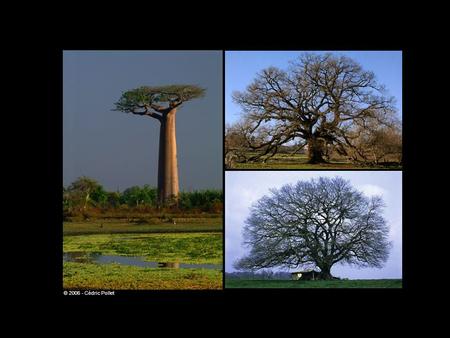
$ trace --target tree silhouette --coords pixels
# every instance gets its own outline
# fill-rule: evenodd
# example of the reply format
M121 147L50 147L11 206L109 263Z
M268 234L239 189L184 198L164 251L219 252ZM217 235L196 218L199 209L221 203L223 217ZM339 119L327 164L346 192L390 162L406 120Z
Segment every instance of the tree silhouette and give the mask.
M389 229L382 215L383 202L381 197L368 198L353 188L348 181L338 177L333 179L321 177L317 180L301 181L294 185L286 185L278 189L271 189L271 196L264 196L253 206L244 228L245 244L251 248L249 255L235 262L235 268L242 270L256 270L278 266L290 268L305 267L320 268L322 279L332 279L331 268L335 263L346 263L362 267L381 267L388 257L390 244L387 240Z
M204 96L205 90L195 85L170 85L168 86L145 86L124 92L118 102L115 104L116 110L132 114L152 117L160 122L159 152L158 167L158 200L160 204L165 204L178 199L179 190L176 141L176 116L177 108L185 102Z

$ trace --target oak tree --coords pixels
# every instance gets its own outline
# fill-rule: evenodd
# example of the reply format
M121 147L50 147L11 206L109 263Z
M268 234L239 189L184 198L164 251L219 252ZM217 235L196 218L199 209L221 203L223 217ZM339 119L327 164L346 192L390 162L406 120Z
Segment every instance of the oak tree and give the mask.
M389 125L395 118L394 98L389 96L384 86L378 83L373 72L364 70L358 63L345 56L336 56L330 53L321 55L307 53L303 55L296 61L292 62L287 70L272 67L262 70L253 82L242 92L237 91L233 93L233 99L242 109L246 135L245 146L253 154L246 160L255 161L275 155L281 146L292 141L299 143L299 147L307 147L309 164L326 162L324 155L327 146L332 145L339 148L343 153L354 147L352 131L355 126L366 128L371 120L383 125Z
M295 184L284 185L279 189L272 189L271 194L262 198L252 206L250 215L245 223L243 234L245 243L250 249L249 254L235 262L235 267L240 270L255 270L276 267L298 268L319 268L322 279L332 279L331 268L338 263L345 263L363 267L382 267L388 258L390 244L388 240L389 228L382 214L383 202L381 197L375 196L370 198L353 188L348 181L338 177L331 179L323 177L309 181L300 181Z

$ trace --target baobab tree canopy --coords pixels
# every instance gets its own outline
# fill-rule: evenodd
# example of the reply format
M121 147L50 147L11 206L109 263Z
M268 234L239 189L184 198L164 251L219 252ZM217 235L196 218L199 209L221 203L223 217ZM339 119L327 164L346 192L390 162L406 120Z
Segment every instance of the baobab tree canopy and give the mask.
M205 89L199 87L194 85L170 85L168 86L144 86L128 91L124 92L119 100L116 104L116 110L141 115L148 115L152 117L158 116L151 111L155 111L159 113L178 107L184 102L204 96ZM165 103L168 104L164 106L160 103Z
M260 72L244 92L233 92L233 100L240 105L243 111L243 120L240 124L241 130L246 137L246 147L257 153L251 159L256 160L264 156L274 155L280 146L289 142L303 140L300 146L308 145L309 163L324 162L323 153L327 145L337 146L343 154L347 147L353 148L353 140L359 137L355 127L368 128L371 123L391 125L395 120L394 98L387 95L385 88L377 82L374 73L363 70L360 65L348 57L334 55L329 53L323 55L305 54L292 63L288 70L271 67Z
M337 263L345 263L362 267L381 267L388 257L390 244L388 240L389 229L382 215L383 202L381 198L376 196L369 198L353 188L348 181L338 177L332 179L323 177L316 180L298 182L294 185L289 184L277 189L272 189L270 196L265 196L252 206L251 213L245 223L244 232L244 244L251 248L249 255L235 262L235 268L242 270L255 270L274 267L301 268L319 268L323 279L331 279L331 267Z

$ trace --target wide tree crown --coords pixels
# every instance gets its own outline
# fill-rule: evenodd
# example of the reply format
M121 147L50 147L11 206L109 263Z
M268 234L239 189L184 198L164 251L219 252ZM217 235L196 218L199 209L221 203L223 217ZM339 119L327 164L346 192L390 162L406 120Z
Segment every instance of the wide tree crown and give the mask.
M390 126L397 122L394 97L390 96L384 86L378 83L373 72L364 70L358 63L348 57L329 54L322 55L312 54L303 54L285 70L273 66L259 72L253 82L243 91L235 91L232 98L242 109L243 125L245 125L243 133L246 137L246 146L253 150L266 150L260 154L275 153L279 147L289 142L322 138L325 142L341 147L353 147L357 136L356 128L368 129L370 124ZM307 142L302 142L303 147Z
M251 212L245 223L243 234L245 245L251 248L249 254L236 262L235 268L243 270L255 270L274 267L319 267L322 271L330 268L336 263L345 263L362 267L381 267L388 257L390 245L388 240L389 228L382 214L384 204L380 196L367 197L352 187L349 182L339 177L333 179L321 177L317 180L301 181L283 186L279 189L272 189L270 195L264 196L251 208Z
M187 101L197 98L203 97L205 93L205 89L195 85L185 85L177 84L179 85L157 86L142 86L122 93L119 101L115 103L116 110L140 115L148 115L153 117L157 117L151 110L161 113L177 107ZM161 105L165 103L167 105Z

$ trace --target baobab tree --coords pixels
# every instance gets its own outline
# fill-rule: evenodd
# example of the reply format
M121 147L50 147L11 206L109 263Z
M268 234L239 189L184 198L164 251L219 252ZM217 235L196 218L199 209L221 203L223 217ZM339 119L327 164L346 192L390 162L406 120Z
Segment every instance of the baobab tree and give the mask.
M335 56L331 53L320 55L307 53L303 55L296 61L292 62L287 71L272 67L261 71L253 82L242 92L237 91L233 93L233 99L243 109L243 121L246 137L245 145L253 154L247 160L252 161L268 158L276 154L281 145L294 141L301 147L307 146L309 163L325 163L324 154L327 145L338 147L341 153L345 154L347 149L354 148L353 139L357 137L352 131L354 127L367 128L368 122L375 121L380 124L389 125L395 118L394 98L388 96L385 87L378 83L373 72L366 71L356 62L346 56Z
M160 124L159 147L158 172L158 200L161 205L177 199L179 192L176 137L176 113L178 108L184 103L190 100L204 96L205 89L199 87L194 85L170 85L168 86L145 86L124 92L119 100L116 104L116 110L137 115L146 116L156 119Z
M381 267L388 257L390 244L388 240L389 227L382 215L383 202L379 195L369 198L353 188L348 181L338 177L331 179L322 177L316 180L298 182L294 185L289 184L277 189L272 189L270 196L265 196L252 206L251 213L245 224L243 235L246 245L251 248L250 253L235 263L235 268L242 270L255 270L274 267L303 268L319 268L321 279L332 279L331 268L335 263L347 263L362 267Z

